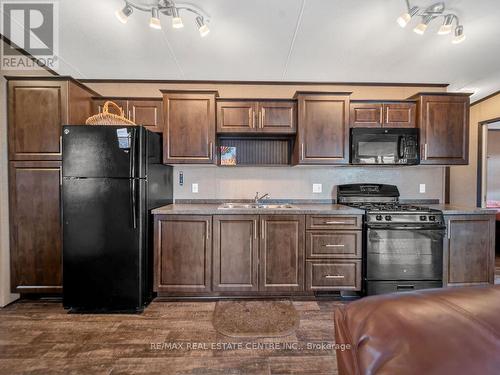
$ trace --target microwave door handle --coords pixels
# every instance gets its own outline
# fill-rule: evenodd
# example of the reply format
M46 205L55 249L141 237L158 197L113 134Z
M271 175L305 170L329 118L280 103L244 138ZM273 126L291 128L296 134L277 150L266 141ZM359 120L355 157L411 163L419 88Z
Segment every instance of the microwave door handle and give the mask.
M398 146L397 144L398 151L398 155L399 159L405 158L404 157L404 149L405 143L403 137L398 137Z

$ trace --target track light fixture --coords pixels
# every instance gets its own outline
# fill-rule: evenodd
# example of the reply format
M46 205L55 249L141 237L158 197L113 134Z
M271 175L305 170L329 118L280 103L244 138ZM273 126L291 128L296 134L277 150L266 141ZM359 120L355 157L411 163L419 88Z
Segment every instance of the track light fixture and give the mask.
M429 24L435 19L442 18L443 22L437 33L439 35L445 35L450 34L453 29L453 24L455 23L455 35L452 43L457 44L462 42L465 38L463 25L460 24L458 16L456 14L446 10L445 2L439 2L425 8L423 8L416 6L411 6L409 0L405 0L407 10L398 17L396 21L403 28L407 26L414 17L420 17L420 22L413 30L416 34L423 35L427 29Z
M117 10L115 14L118 20L125 24L132 13L134 9L139 11L148 12L151 14L149 22L149 26L154 29L162 29L160 15L161 14L172 17L172 28L183 28L184 24L180 14L181 12L192 13L195 17L195 22L199 30L200 36L205 37L210 31L207 25L210 21L209 16L201 9L190 3L177 3L172 0L156 0L152 1L138 0L132 1L128 0L124 0L125 5L121 10Z

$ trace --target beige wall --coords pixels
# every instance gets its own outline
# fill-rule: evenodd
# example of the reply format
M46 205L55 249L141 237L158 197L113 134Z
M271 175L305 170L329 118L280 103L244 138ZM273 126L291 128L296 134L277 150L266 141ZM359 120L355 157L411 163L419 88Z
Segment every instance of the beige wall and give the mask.
M7 143L7 106L6 83L4 76L45 75L50 75L47 71L40 69L41 70L23 71L8 71L0 70L0 307L4 306L16 299L18 295L10 293L10 263L9 240L8 198L8 166Z
M468 206L476 206L477 176L478 132L479 123L485 121L500 118L500 94L489 99L472 106L470 110L470 130L469 153L469 164L466 166L456 166L450 168L450 204Z
M488 158L487 163L487 201L496 201L500 202L500 130L488 130L487 141L487 154Z

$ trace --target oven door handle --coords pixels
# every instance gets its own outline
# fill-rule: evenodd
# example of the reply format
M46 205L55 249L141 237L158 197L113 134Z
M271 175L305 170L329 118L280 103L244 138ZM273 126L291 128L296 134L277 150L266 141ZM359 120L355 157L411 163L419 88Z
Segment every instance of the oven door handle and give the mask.
M400 226L396 225L392 226L382 225L367 225L368 230L369 229L380 230L440 230L444 232L447 228L445 226L433 227L422 225L418 226L406 226L402 225Z

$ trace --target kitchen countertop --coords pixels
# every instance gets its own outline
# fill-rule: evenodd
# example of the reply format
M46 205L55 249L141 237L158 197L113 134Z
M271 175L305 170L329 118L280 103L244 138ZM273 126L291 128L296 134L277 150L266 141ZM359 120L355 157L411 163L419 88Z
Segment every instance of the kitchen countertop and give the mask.
M360 215L364 214L364 210L357 209L342 205L332 204L292 204L293 208L279 209L258 209L253 208L231 209L219 209L220 204L194 204L173 204L160 207L151 211L156 215L162 214L163 215L188 214L199 215L212 215L263 214L314 214L349 215Z
M489 208L483 208L471 207L461 206L446 204L440 204L438 205L428 205L428 207L435 209L441 210L445 214L467 215L468 214L492 214L492 215L496 214L496 210Z

